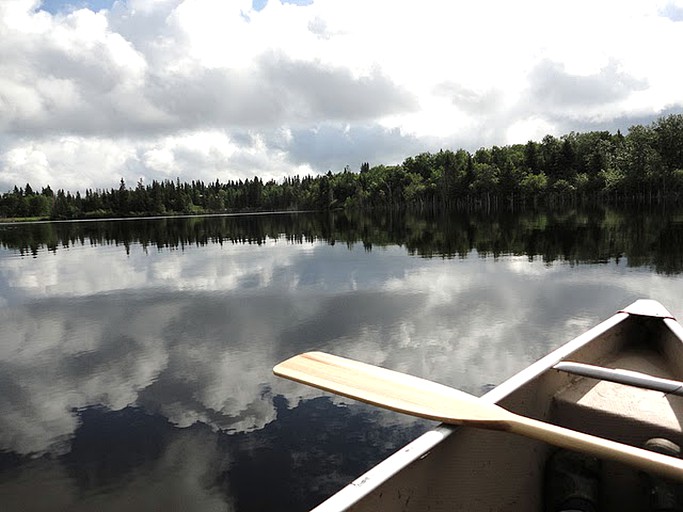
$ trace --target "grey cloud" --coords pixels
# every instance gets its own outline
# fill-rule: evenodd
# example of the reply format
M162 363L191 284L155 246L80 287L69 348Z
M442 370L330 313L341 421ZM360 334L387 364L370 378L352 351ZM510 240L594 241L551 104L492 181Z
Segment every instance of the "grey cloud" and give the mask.
M292 117L299 117L304 120L360 120L386 115L417 110L417 101L413 96L399 87L378 71L374 71L370 76L355 78L346 68L332 67L316 63L292 60L283 56L267 55L261 61L264 80L279 93L283 94L289 108L295 108Z
M14 115L6 117L5 129L10 132L31 134L68 133L89 136L95 135L112 136L152 133L168 133L179 130L225 127L266 127L281 124L315 123L322 121L356 121L415 109L414 99L379 74L356 79L344 68L331 69L311 63L293 61L284 57L262 59L259 71L252 75L245 75L231 70L203 69L190 76L157 75L147 78L147 83L138 90L130 90L120 85L114 75L101 72L100 67L93 65L55 75L48 69L59 66L60 60L67 67L78 67L77 63L65 56L44 57L45 67L36 60L34 76L47 75L45 89L65 87L76 97L59 105L51 100L49 95L33 90L37 107L35 112L22 114L22 106L5 108L14 110Z
M455 82L447 81L436 85L434 89L435 94L450 98L453 104L469 114L479 115L493 112L498 109L501 103L501 93L495 89L491 89L486 91L475 91L467 88Z
M4 44L0 48L0 71L6 78L0 85L0 126L6 133L29 134L34 137L56 134L118 137L128 135L161 134L184 130L220 127L266 128L282 124L315 123L325 120L350 122L415 110L418 104L414 97L377 70L366 76L355 77L347 68L297 60L274 51L257 58L251 71L203 67L189 55L183 31L175 25L173 13L178 2L165 3L159 7L135 9L123 2L117 2L106 16L109 24L93 42L78 33L95 15L84 11L53 19L54 26L61 30L28 37L1 26Z
M642 90L647 86L646 82L634 78L619 70L616 63L612 62L598 73L584 76L574 75L567 72L561 64L546 60L538 64L530 74L531 83L528 100L530 104L543 108L572 108L591 107L604 104L614 103L627 97L634 91Z
M387 165L400 163L409 156L424 151L436 150L448 145L448 141L425 138L419 139L413 135L402 133L398 128L388 128L372 123L340 123L325 122L306 126L293 127L285 137L281 130L264 130L257 132L261 142L265 145L266 151L254 151L254 134L243 131L230 131L230 139L239 145L239 149L232 155L226 165L234 175L244 177L250 176L267 166L267 160L274 153L286 155L284 164L288 166L309 165L314 172L323 173L328 171L339 172L347 165L357 171L363 162L369 162L373 165L383 164ZM282 176L287 172L283 167Z
M529 73L529 86L516 102L508 108L500 108L497 104L498 97L494 92L478 93L450 83L441 84L436 92L451 96L455 104L466 110L470 109L473 114L482 114L477 129L472 131L472 137L460 139L460 144L467 149L474 150L482 146L500 144L505 141L509 127L519 120L533 118L545 121L552 127L552 134L557 136L574 131L606 130L614 132L618 129L625 133L633 124L649 124L653 119L653 114L640 116L632 115L596 116L595 111L605 105L615 104L647 86L647 82L636 79L621 71L617 63L612 62L597 73L584 76L570 74L561 64L545 59ZM676 111L681 106L672 106L658 115L665 115L668 110Z
M284 107L269 85L254 75L245 76L231 70L209 69L202 69L191 76L154 76L146 86L147 94L151 101L166 113L171 120L167 128L172 130L204 128L222 126L242 126L256 127L283 120L286 116Z
M67 37L48 34L38 35L31 38L8 31L0 25L0 32L5 32L0 50L0 71L5 79L0 86L0 128L7 133L37 136L56 133L90 134L117 134L154 128L164 121L164 114L149 103L138 88L144 77L146 65L143 57L129 44L117 34L109 34L94 43L74 42ZM67 19L58 33L72 32L71 37L76 38L77 29Z
M329 31L326 21L319 17L317 17L310 21L308 25L308 29L314 34L321 39L329 39L332 35Z
M143 48L145 54L153 53L154 49L168 51L165 43L183 38L170 22L170 18L178 6L182 4L184 0L166 0L162 2L140 2L145 8L136 8L131 1L115 1L107 14L107 18L109 25L113 31L120 34L127 40L132 42L136 48Z
M399 129L388 129L376 124L353 124L349 126L334 125L328 123L315 128L304 128L293 130L292 139L283 149L287 150L292 161L296 163L308 163L315 169L322 172L329 170L336 172L341 171L340 165L348 165L353 169L358 169L361 163L368 161L371 165L399 163L412 154L431 149L428 144L414 136L401 133Z
M568 133L572 131L580 132L597 131L608 131L615 134L618 130L625 135L632 126L639 125L649 125L655 118L667 116L673 114L679 114L683 113L683 103L675 105L672 105L663 110L659 111L656 116L650 114L634 115L621 115L606 119L599 119L595 120L590 118L578 119L574 116L569 116L562 113L552 112L546 113L545 117L549 122L555 126L555 135L560 135Z
M259 58L257 71L253 75L225 69L203 69L191 76L157 76L150 81L147 95L157 107L171 116L179 128L214 126L266 127L281 124L317 123L323 121L355 121L408 111L417 108L415 99L378 72L368 77L354 78L347 69L329 67L316 63L293 60L283 55L270 54Z

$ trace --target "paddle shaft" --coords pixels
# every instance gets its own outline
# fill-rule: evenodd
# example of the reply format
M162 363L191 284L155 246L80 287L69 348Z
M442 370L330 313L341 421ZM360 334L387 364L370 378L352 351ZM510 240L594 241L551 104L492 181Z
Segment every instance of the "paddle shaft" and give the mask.
M638 468L644 471L683 481L683 460L659 454L639 448L561 427L513 413L497 405L452 388L423 379L349 359L319 352L311 352L292 357L276 366L273 371L277 375L341 395L402 413L452 424L512 432L527 437L543 441L556 446L618 461Z
M509 431L526 437L543 441L556 446L574 451L580 451L600 458L609 459L635 467L647 473L655 473L667 478L683 481L683 460L664 455L607 439L569 429L523 416L516 415L515 419L509 423Z

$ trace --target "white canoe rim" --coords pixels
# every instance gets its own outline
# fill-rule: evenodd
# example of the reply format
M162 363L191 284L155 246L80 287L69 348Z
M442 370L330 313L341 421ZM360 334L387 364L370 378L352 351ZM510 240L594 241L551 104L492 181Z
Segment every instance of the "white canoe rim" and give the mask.
M657 382L642 384L625 382L635 374L635 382L643 373L674 387L683 379L683 328L657 300L641 299L540 359L482 396L483 400L499 404L514 412L639 447L650 437L665 437L683 445L683 397L673 396L669 388L656 388ZM509 434L441 424L417 438L375 466L315 508L310 512L371 511L392 512L466 510L473 512L485 511L541 510L544 467L552 448L544 443ZM603 477L608 510L638 510L641 505L637 493L642 476L618 463L603 463ZM608 369L605 375L579 375L584 366L594 368ZM610 371L616 373L615 379L621 383L608 380Z

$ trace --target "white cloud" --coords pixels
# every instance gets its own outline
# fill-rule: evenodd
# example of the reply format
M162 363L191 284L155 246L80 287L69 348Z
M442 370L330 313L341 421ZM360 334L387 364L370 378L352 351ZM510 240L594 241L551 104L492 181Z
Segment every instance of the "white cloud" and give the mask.
M547 134L553 132L554 128L550 122L535 116L528 117L512 123L508 128L506 132L506 140L510 143L518 143L522 144L530 140L541 140Z
M33 0L7 0L0 9L0 188L23 183L73 188L115 186L119 176L178 176L182 179L226 179L260 175L278 178L291 173L336 171L362 162L395 163L416 152L447 146L474 149L483 145L515 142L547 132L557 134L593 126L627 129L633 119L654 119L660 112L683 109L683 70L673 64L683 43L680 3L664 1L578 2L562 5L534 0L513 3L496 0L471 3L316 0L306 7L271 0L258 12L249 1L187 0L117 1L107 10L81 9L48 14ZM101 163L81 157L97 146L106 147L104 154L120 154ZM311 146L309 135L322 129L331 136ZM56 150L61 145L76 144L77 152ZM354 138L342 138L350 130Z
M33 258L9 257L0 260L0 282L6 283L5 308L0 311L0 381L7 392L0 396L0 443L20 453L40 452L71 436L78 423L73 410L95 402L115 411L133 403L163 415L181 428L200 421L220 430L249 431L262 428L277 417L273 396L284 394L292 405L321 393L277 378L269 371L275 363L295 353L317 348L427 378L477 394L490 378L495 384L645 293L663 302L675 314L683 309L683 299L671 277L619 264L585 265L580 273L561 260L552 264L517 256L482 259L474 252L459 260L407 258L403 247L393 247L366 253L361 246L355 249L364 262L349 256L347 247L320 242L297 244L271 239L260 246L224 243L173 250L143 250L139 244L85 248L78 243ZM387 415L382 421L403 421Z

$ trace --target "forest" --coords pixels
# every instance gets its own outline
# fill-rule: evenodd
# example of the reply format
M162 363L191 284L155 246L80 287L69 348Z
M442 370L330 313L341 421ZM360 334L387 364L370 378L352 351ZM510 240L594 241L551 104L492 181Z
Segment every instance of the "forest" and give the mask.
M28 183L0 195L0 219L69 219L242 212L319 210L336 209L382 210L413 209L434 211L446 208L485 209L513 209L527 207L586 204L678 204L683 197L683 114L672 114L658 119L649 125L633 125L626 134L604 131L574 132L558 137L547 135L540 141L478 149L473 153L463 149L421 153L407 158L399 165L374 165L363 163L357 171L346 168L339 172L314 175L286 177L279 182L272 180L265 182L259 178L222 182L166 180L146 184L141 180L131 187L121 179L117 187L73 192L44 185L39 192Z

